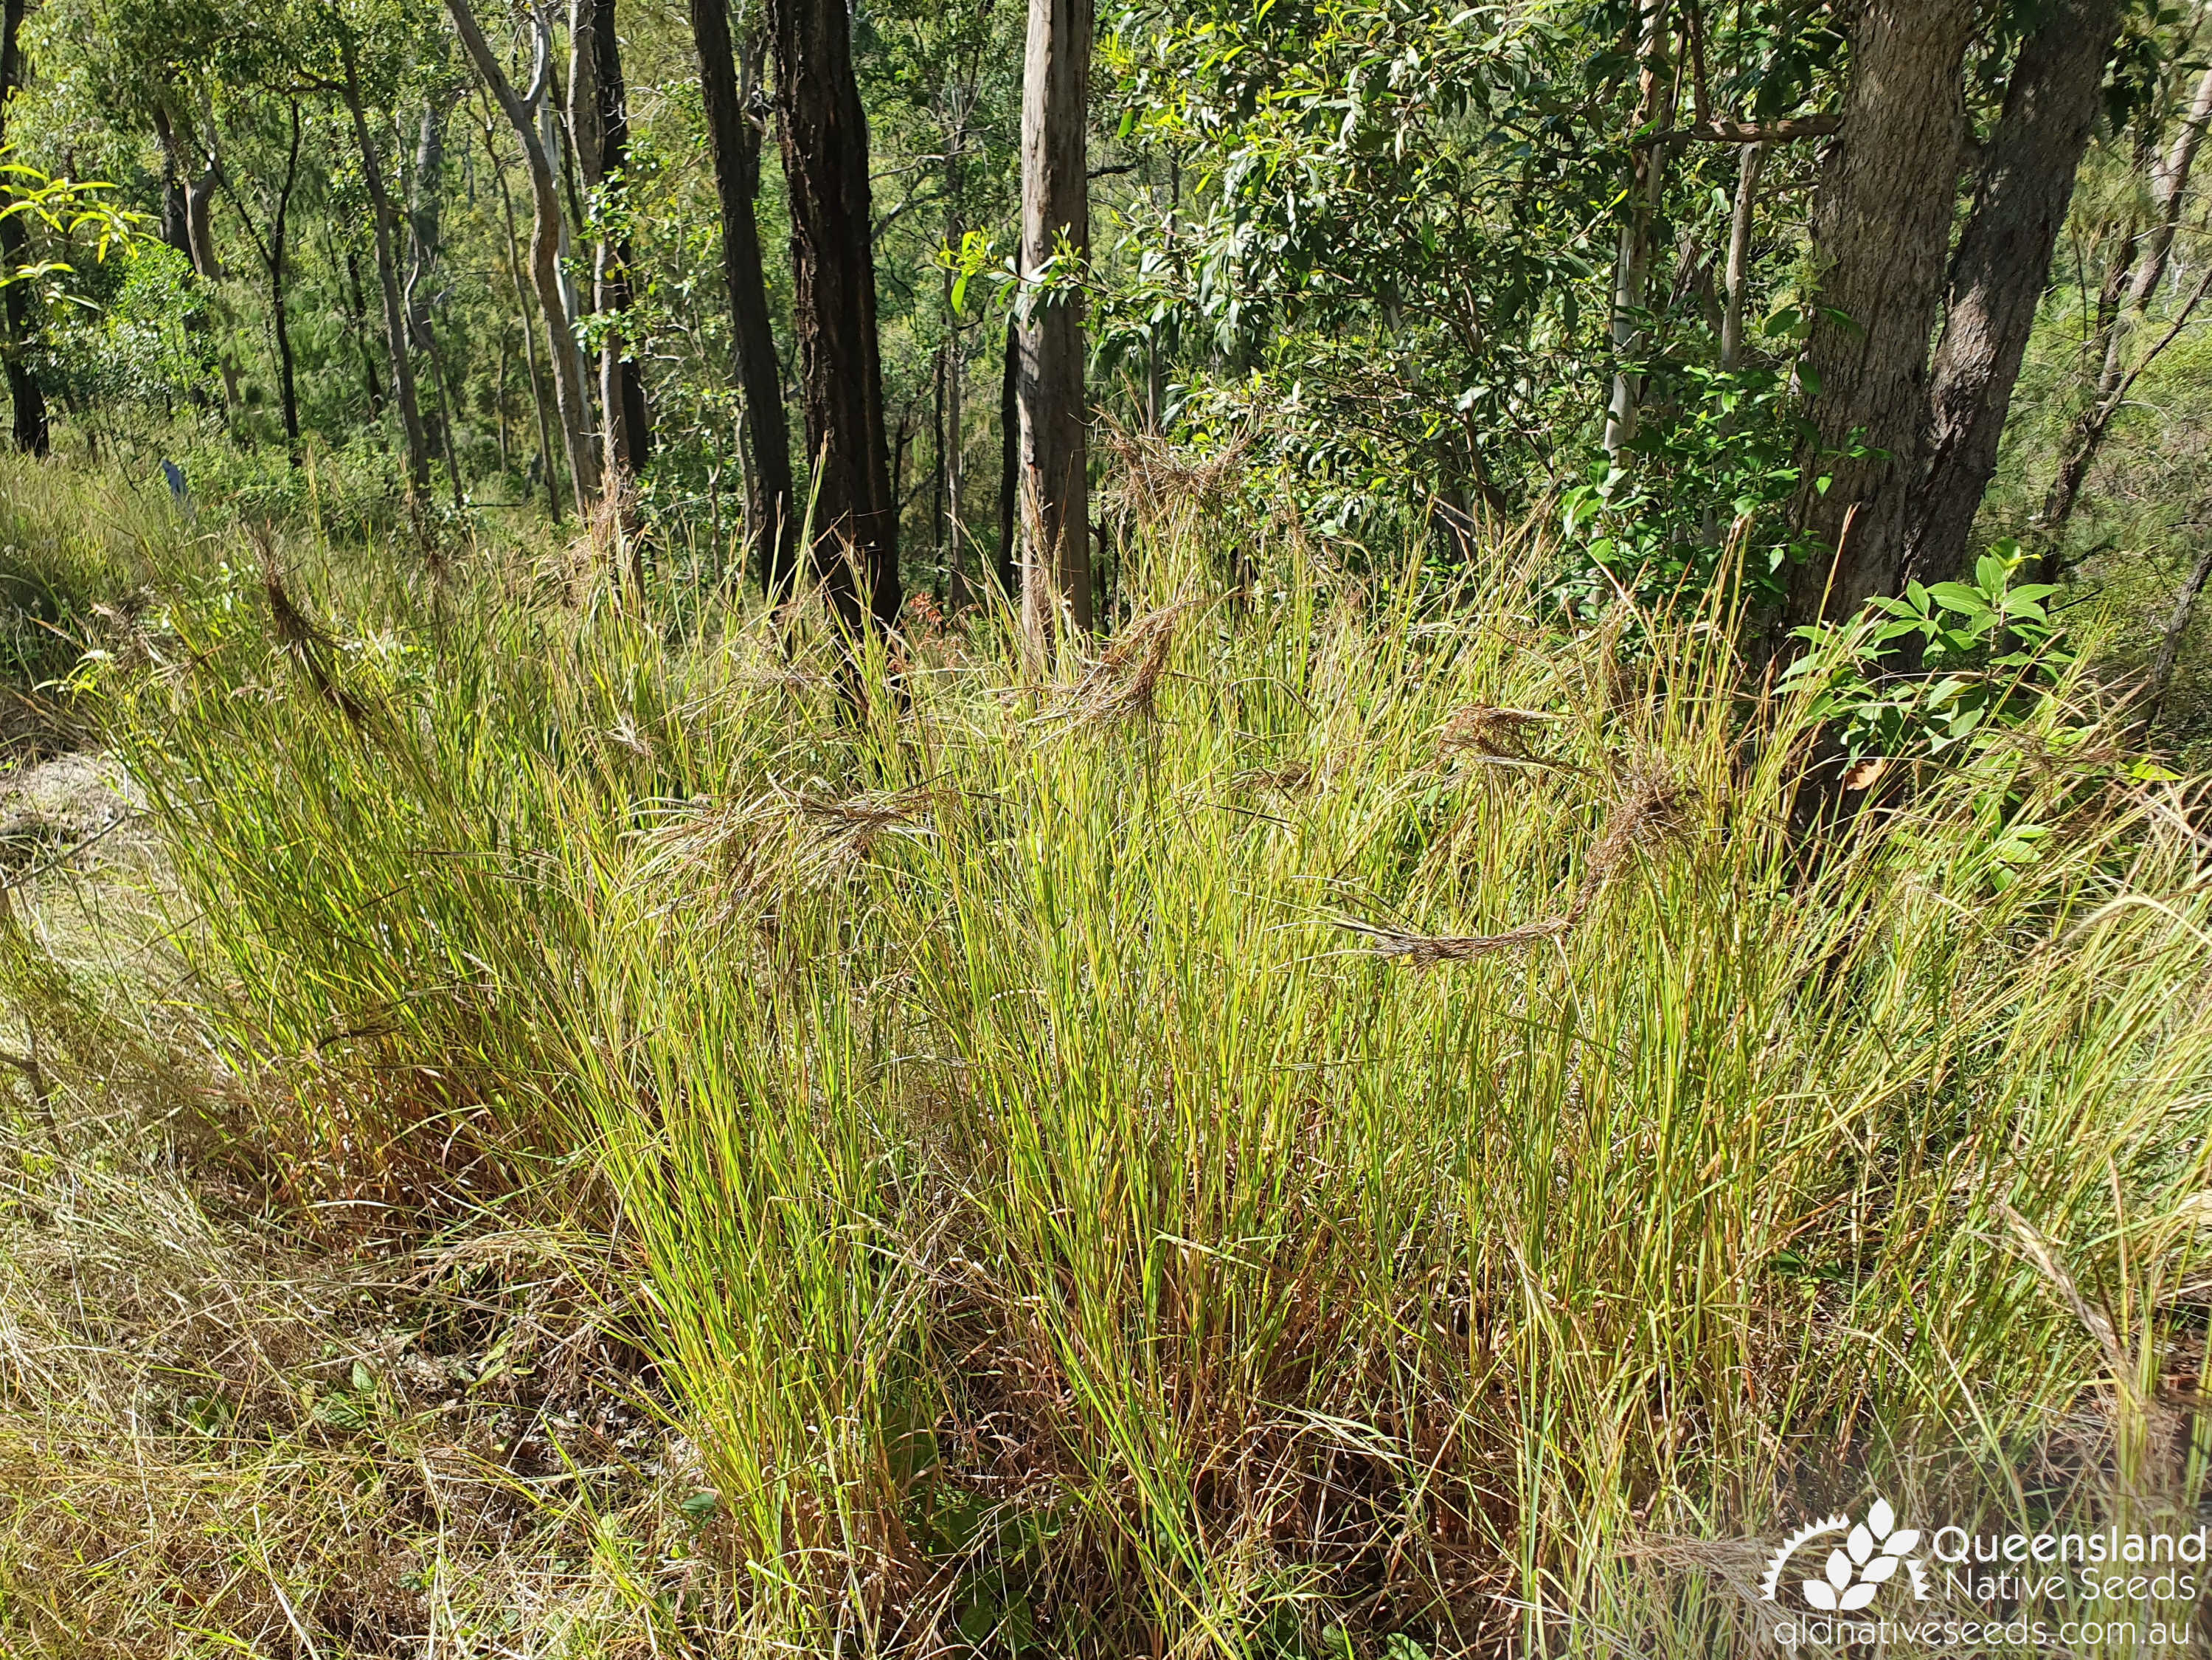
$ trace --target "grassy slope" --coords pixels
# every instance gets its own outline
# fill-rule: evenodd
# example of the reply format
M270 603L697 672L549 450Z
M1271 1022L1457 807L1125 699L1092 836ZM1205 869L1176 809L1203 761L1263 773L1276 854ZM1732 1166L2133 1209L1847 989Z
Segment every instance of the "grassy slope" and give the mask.
M818 639L781 654L764 618L702 638L514 557L484 552L436 585L300 542L276 594L238 540L148 523L132 542L155 599L110 621L97 708L161 830L144 892L177 973L57 980L58 893L23 911L9 985L90 1125L17 1098L0 1439L17 1506L0 1529L0 1639L38 1645L97 1593L112 1644L194 1652L173 1610L271 1653L930 1651L1255 1654L1749 1650L1761 1535L1878 1488L1908 1514L2144 1513L2193 1502L2197 1462L2174 1392L2194 1389L2208 1098L2207 902L2188 787L2127 782L2099 735L2031 730L1810 857L1789 824L1803 713L1753 695L1700 618L1663 626L1649 654L1536 626L1514 587L1401 600L1261 535L1256 604L1209 575L1218 506L1172 493L1146 534L1139 612L1105 662L1034 682L993 627L915 643L900 702L870 669L871 716L853 719ZM383 1631L349 1621L370 1560L406 1560ZM526 1383L489 1364L501 1335L537 1362Z

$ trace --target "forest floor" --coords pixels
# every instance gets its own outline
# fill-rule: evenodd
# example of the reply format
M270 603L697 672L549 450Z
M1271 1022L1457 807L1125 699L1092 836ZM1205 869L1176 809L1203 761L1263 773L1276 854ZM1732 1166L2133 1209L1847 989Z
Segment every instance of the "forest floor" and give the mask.
M604 1336L603 1248L581 1237L483 1217L442 1237L379 1239L372 1215L304 1216L285 1208L226 1134L222 1070L161 1009L189 970L160 934L176 898L156 832L112 757L74 751L0 769L0 861L12 908L34 915L52 961L106 1018L130 1021L132 1040L58 1083L40 1063L38 1035L5 1055L27 1109L0 1127L0 1655L63 1657L416 1655L427 1633L445 1653L647 1655L669 1609L690 1605L695 1640L708 1629L701 1589L722 1576L697 1451L672 1428L637 1353Z

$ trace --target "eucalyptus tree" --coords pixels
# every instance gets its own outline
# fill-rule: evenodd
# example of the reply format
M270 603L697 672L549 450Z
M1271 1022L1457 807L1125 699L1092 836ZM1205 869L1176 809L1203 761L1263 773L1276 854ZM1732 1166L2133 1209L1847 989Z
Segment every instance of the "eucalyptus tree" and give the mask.
M892 495L884 422L870 185L868 125L854 71L849 18L844 0L769 0L780 137L791 210L794 322L811 472L810 520L813 567L848 635L894 623L903 599L897 559L898 507Z
M564 224L558 184L537 127L540 106L548 95L551 72L550 43L543 30L535 33L536 59L527 94L518 94L475 17L468 0L446 0L455 28L482 81L516 134L524 154L535 212L530 268L546 337L570 477L579 514L588 514L599 497L602 477L599 459L590 441L586 398L560 260Z
M800 513L793 486L788 432L757 217L763 127L767 112L759 82L766 46L757 27L746 31L741 78L726 0L690 0L690 17L701 81L702 107L720 210L720 236L726 300L731 313L738 380L744 397L745 439L754 464L748 475L750 531L761 551L763 582L772 599L787 598L796 578Z
M642 472L652 436L642 374L629 337L633 254L618 204L609 198L621 192L627 165L629 124L614 0L571 0L569 130L595 223L592 308L599 336L599 405L603 417L603 469L609 477Z
M1021 602L1024 630L1038 649L1062 625L1087 632L1092 621L1082 286L1091 246L1086 132L1093 22L1091 0L1030 0L1022 109L1022 177L1018 502L1022 526Z
M396 100L398 83L408 56L409 33L415 19L403 8L362 3L360 0L311 0L297 17L301 30L292 47L300 84L336 95L350 124L369 206L393 403L399 417L411 501L429 487L433 468L427 430L422 416L397 246L398 212L388 185L379 134Z

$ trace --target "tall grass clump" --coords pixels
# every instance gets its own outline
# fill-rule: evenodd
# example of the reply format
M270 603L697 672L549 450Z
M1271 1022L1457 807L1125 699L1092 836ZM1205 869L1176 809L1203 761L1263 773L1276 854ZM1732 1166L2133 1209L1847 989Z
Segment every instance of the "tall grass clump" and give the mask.
M1118 634L1040 671L996 615L903 639L848 671L808 617L739 617L700 638L612 596L565 597L489 554L440 578L363 580L307 545L173 569L112 701L120 742L170 837L200 1025L238 1085L234 1141L304 1208L362 1206L403 1230L502 1208L553 1210L605 1234L635 1286L608 1313L653 1362L644 1383L697 1445L757 1651L1274 1655L1734 1651L1758 1639L1758 1539L1870 1491L1957 1517L2103 1517L2193 1506L2212 1053L2203 854L2195 787L2118 762L2087 681L1883 806L1807 827L1813 712L1743 667L1723 600L1589 629L1546 618L1519 554L1449 591L1353 575L1295 540L1226 559L1197 516L1162 509L1138 533Z

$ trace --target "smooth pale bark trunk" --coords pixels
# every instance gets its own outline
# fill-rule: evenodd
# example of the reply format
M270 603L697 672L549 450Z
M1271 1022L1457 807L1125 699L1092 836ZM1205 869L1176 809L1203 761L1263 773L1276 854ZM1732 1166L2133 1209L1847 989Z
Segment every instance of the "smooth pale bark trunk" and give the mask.
M1854 612L1869 595L1895 592L1904 562L1909 496L1917 477L1912 465L1927 419L1928 346L1943 293L1966 126L1960 72L1976 14L1972 0L1871 0L1860 16L1839 138L1823 167L1814 210L1813 244L1827 265L1804 359L1815 435L1797 502L1798 524L1829 556L1815 556L1793 569L1785 622L1798 624Z
M897 524L883 406L872 233L867 128L854 73L846 0L775 0L771 9L782 154L791 210L795 329L808 448L812 465L811 520L811 562L841 623L850 634L894 624L902 599L897 562Z
M1907 535L1904 575L1926 582L1962 575L1972 564L1972 532L1982 498L1996 471L2001 433L2100 100L2105 66L2120 27L2120 0L2058 0L2021 47L1996 129L1986 149L1973 206L1953 258L1944 326L1931 371L1929 417Z
M1062 624L1085 633L1092 627L1083 313L1079 290L1060 295L1027 294L1020 326L1018 508L1022 524L1022 614L1028 637L1039 651ZM1092 23L1091 0L1030 0L1022 124L1023 185L1021 269L1025 283L1034 281L1062 247L1087 262L1089 232L1086 126Z
M1764 169L1765 145L1751 144L1741 147L1737 186L1733 204L1724 280L1725 291L1720 337L1721 368L1732 371L1741 368L1743 361L1743 324L1750 276L1752 240L1759 185Z
M28 284L14 282L0 291L0 301L4 301L5 338L0 349L11 400L13 441L19 450L35 455L46 455L51 444L50 421L43 390L26 358L35 340L35 324L30 312ZM0 7L0 145L4 145L8 100L24 78L19 32L26 12L26 0L6 0ZM26 263L27 239L19 215L0 222L0 270L10 274Z
M2125 368L2124 341L2127 317L2143 314L2166 273L2193 167L2212 115L2212 66L2200 76L2191 106L2167 154L2154 163L2151 178L2152 222L2142 239L2121 324L2110 337L2103 374L2107 381L2116 381Z
M580 355L567 308L568 298L559 266L563 226L558 189L550 157L540 142L530 107L515 93L477 23L467 0L447 0L448 9L468 54L520 141L531 183L536 216L531 254L532 273L545 329L574 502L580 516L587 516L599 493L599 460L587 435ZM542 33L535 90L544 85L545 46Z
M1626 366L1644 341L1640 316L1644 306L1651 261L1654 225L1668 151L1664 143L1638 142L1632 151L1632 175L1626 216L1619 230L1611 321L1611 343L1617 362L1602 441L1607 454L1615 459L1635 436L1641 379ZM1639 0L1637 46L1639 70L1636 123L1639 139L1648 134L1660 118L1662 94L1668 82L1666 62L1667 0Z
M165 198L165 239L187 254L197 274L209 283L221 282L224 275L215 250L211 226L211 205L217 185L217 169L212 157L203 149L192 159L198 165L188 170L183 140L167 111L157 106L154 113L156 131L164 151L165 185L173 185L174 198Z
M2198 80L2192 101L2166 155L2151 160L2152 221L2147 230L2127 240L2108 279L2108 289L2124 287L2125 300L2102 308L2105 348L2096 390L2087 407L2075 419L2061 449L2061 460L2038 517L2039 528L2051 534L2062 530L2071 516L2089 471L2109 427L2129 368L2127 345L2133 325L2142 318L2166 272L2194 163L2212 118L2212 68L2207 68Z
M394 397L400 415L411 496L427 488L430 480L429 451L421 416L392 236L393 213L376 146L367 123L352 36L348 33L341 34L343 100L350 117L362 161L364 185L369 196Z
M775 350L757 216L761 134L747 96L757 85L759 46L749 39L743 85L738 76L726 0L690 0L690 14L701 73L703 111L720 210L723 265L751 464L746 476L747 510L768 594L778 603L788 597L797 576L800 514L796 502L781 372Z

